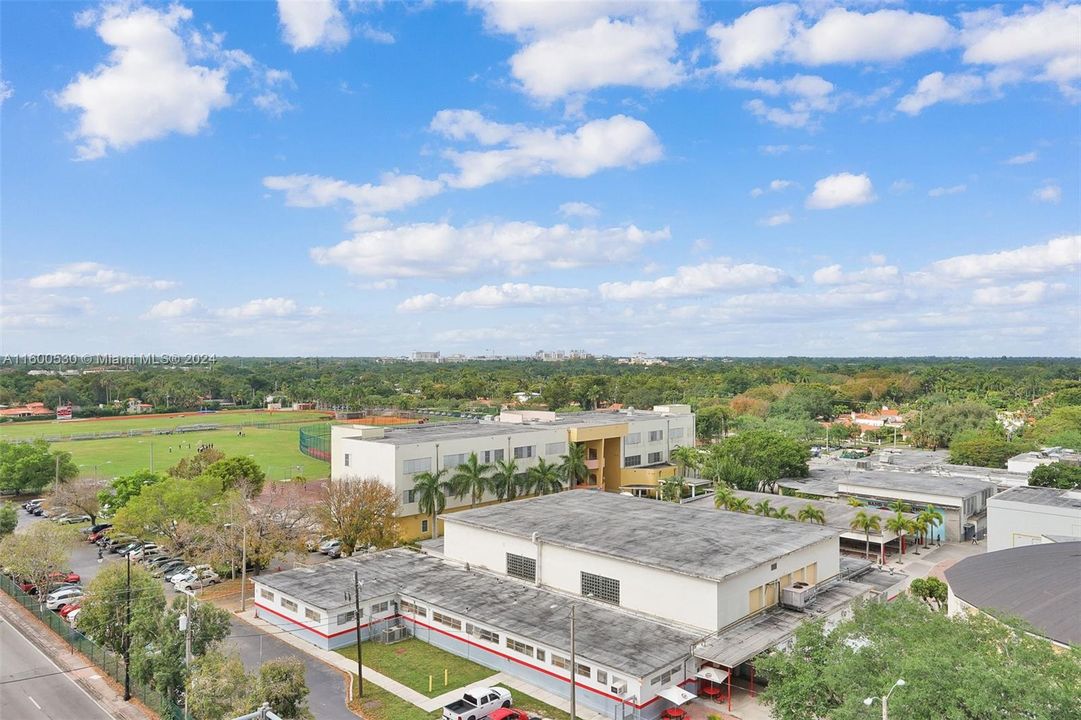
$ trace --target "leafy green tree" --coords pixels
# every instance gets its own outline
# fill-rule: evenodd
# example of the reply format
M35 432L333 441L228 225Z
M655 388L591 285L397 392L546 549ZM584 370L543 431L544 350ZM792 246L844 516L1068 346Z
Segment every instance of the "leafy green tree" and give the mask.
M63 451L50 452L48 443L42 440L37 440L29 443L18 443L0 442L0 489L15 494L39 491L58 479L63 482L75 477L78 473L78 468L71 458L71 454Z
M1055 446L1081 450L1081 405L1072 404L1055 408L1046 416L1038 420L1030 433L1033 440L1041 446L1046 447Z
M443 468L434 472L423 472L414 477L414 489L419 511L430 516L432 538L438 537L437 516L445 510L447 495L451 490L451 484L443 478L448 473L448 469Z
M1060 462L1037 466L1029 475L1029 484L1034 486L1058 488L1068 490L1081 488L1081 466Z
M213 503L221 500L220 480L213 478L178 479L147 486L113 517L113 525L117 530L136 536L165 540L175 551L182 552L199 542L200 529L211 519Z
M258 705L253 706L251 701L252 679L245 671L240 658L236 655L214 650L195 660L192 665L189 687L189 710L194 718L231 718L252 712Z
M924 545L926 548L928 534L944 522L944 515L933 504L929 504L916 516L916 522L920 529L920 535Z
M268 703L271 710L285 720L310 720L314 717L307 705L307 698L310 692L305 680L306 669L303 661L295 657L283 657L264 662L260 667L249 705L259 706L264 702Z
M183 458L175 465L167 470L167 474L171 477L193 479L203 474L213 464L225 458L225 453L210 446L199 451L190 458Z
M126 563L112 563L102 567L101 571L88 585L81 601L79 629L96 642L118 654L123 652L125 639L130 633L133 647L141 643L136 642L136 637L145 640L153 636L166 605L161 582L134 562L131 567L130 597L131 601L131 624L127 620L127 606L128 592Z
M700 472L704 478L712 481L717 485L722 485L747 490L756 490L759 485L759 474L753 469L743 465L729 457L722 455L719 445L715 445L710 448L701 464Z
M568 487L572 489L580 483L585 481L589 477L589 473L586 463L586 448L584 444L571 442L568 446L567 453L561 456L561 472Z
M802 522L809 522L824 525L826 521L826 517L822 510L811 504L807 504L798 511L797 519Z
M103 490L99 495L100 505L110 507L114 512L127 505L132 499L140 494L145 487L162 482L166 476L162 474L152 472L146 469L141 469L127 475L115 477L110 483L110 489Z
M955 464L995 468L1005 468L1010 457L1035 448L1031 443L1020 441L1010 441L999 431L966 431L956 436L949 445L949 461Z
M37 588L39 598L43 603L46 593L40 590L48 586L50 573L67 570L69 566L69 553L76 544L79 536L77 531L69 526L61 526L48 522L39 522L31 524L27 531L5 535L0 543L0 565L15 578L27 580Z
M510 501L515 499L522 484L522 479L515 459L497 461L492 468L492 474L490 479L491 487L498 499Z
M662 479L659 488L660 499L677 503L681 501L685 484L684 478L678 473Z
M988 405L977 402L968 401L952 404L936 404L919 413L914 420L910 417L905 428L911 431L913 444L917 447L934 449L948 447L955 437L966 431L993 428L996 419L994 410Z
M859 510L851 522L849 527L858 532L864 532L865 536L865 557L870 559L869 542L869 537L872 532L878 534L881 530L881 521L879 516L873 513L869 513L865 510Z
M691 446L678 446L670 452L670 460L677 466L679 477L685 477L687 468L696 469L699 467L701 460L701 452L697 449Z
M203 475L218 481L222 492L231 489L244 487L251 496L259 495L266 480L266 475L255 461L249 457L239 456L233 456L218 461L208 466Z
M925 602L934 610L945 610L948 598L948 587L946 583L934 577L916 578L911 581L909 591L913 596Z
M469 495L472 508L482 499L485 493L492 490L491 465L480 463L475 452L470 454L465 462L461 464L455 469L450 481L451 485L454 489L455 495L459 500Z
M728 425L732 417L731 409L722 405L700 407L697 411L695 424L698 437L704 440L711 440L718 437L727 437Z
M772 430L753 430L727 439L712 448L710 452L716 452L720 458L729 460L753 471L757 487L744 489L773 490L778 479L789 477L806 477L809 473L807 462L810 456L807 446Z
M1 538L13 532L18 524L18 518L15 506L9 502L0 503L0 538Z
M902 597L888 603L861 603L855 607L852 617L828 631L822 619L801 624L789 651L775 651L756 660L756 670L769 681L760 697L777 720L865 720L872 716L863 699L883 695L899 677L907 681L890 696L889 715L895 720L920 720L932 718L1060 720L1077 716L1077 687L1081 686L1081 653L1075 648L1059 653L1048 643L979 614L950 617L914 599Z
M544 458L540 458L536 464L528 469L526 476L526 483L527 491L534 494L543 495L562 491L564 487L560 466L554 463L548 463Z
M827 385L815 383L815 384L798 385L781 398L771 404L769 410L769 416L800 420L828 420L832 418L834 406L837 400L837 393Z

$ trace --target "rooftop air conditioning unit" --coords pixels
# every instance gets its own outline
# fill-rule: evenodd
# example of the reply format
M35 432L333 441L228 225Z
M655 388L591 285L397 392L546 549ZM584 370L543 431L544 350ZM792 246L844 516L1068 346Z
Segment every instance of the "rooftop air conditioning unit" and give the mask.
M782 589L781 604L785 607L802 612L814 599L816 595L816 587L803 582L798 582L790 586Z
M408 635L406 627L402 626L388 627L382 633L382 637L381 639L384 644L393 644L406 639Z
M860 470L869 470L869 463L865 460L858 460L856 463L856 468Z
M622 696L627 692L627 685L624 681L620 683L611 685L610 692L615 695Z

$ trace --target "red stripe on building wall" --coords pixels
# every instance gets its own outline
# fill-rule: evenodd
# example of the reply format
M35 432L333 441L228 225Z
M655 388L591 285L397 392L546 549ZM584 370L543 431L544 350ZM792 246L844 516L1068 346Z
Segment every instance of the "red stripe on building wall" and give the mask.
M351 628L334 633L329 635L306 624L287 616L268 607L262 605L256 602L255 606L284 619L292 624L296 625L303 629L328 639L336 637L345 634L354 632L356 628ZM361 629L369 627L371 623L360 624ZM391 616L380 621L391 620L398 616Z

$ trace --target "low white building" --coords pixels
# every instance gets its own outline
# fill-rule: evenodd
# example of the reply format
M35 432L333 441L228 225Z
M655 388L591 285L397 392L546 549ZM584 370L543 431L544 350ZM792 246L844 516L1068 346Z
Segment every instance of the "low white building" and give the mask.
M522 474L541 460L558 465L572 442L584 445L588 477L575 489L598 489L618 492L625 486L645 482L668 462L673 448L695 444L695 417L688 405L667 405L650 410L596 411L560 415L546 411L503 411L497 420L398 427L351 425L332 426L331 442L331 478L337 480L375 477L394 489L401 502L400 521L404 538L426 537L431 533L430 518L420 514L414 491L414 478L421 473L448 470L450 475L474 453L483 465L512 459ZM470 506L471 498L447 498L448 512ZM490 493L481 498L482 504L497 499Z
M1081 454L1071 449L1054 447L1019 454L1007 459L1007 468L1008 472L1028 475L1038 466L1061 462L1076 464L1081 464Z
M988 551L994 551L1020 546L1047 542L1046 536L1081 538L1081 492L1054 488L1024 486L1008 490L988 499Z

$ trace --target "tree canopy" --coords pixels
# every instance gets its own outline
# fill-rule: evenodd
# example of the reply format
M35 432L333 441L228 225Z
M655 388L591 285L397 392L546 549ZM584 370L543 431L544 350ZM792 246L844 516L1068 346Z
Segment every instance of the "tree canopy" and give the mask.
M75 477L78 473L78 468L72 460L70 453L61 451L50 452L48 443L42 440L26 443L0 442L0 489L16 494L39 491L56 480L63 482Z
M810 455L807 446L775 431L762 429L749 431L726 439L710 448L709 452L715 459L705 461L706 470L711 473L722 468L741 467L747 469L731 479L739 489L749 490L772 489L778 479L789 477L805 477L809 474L808 463Z
M1070 490L1081 488L1081 466L1060 462L1037 466L1029 475L1029 484L1035 486L1058 488Z

